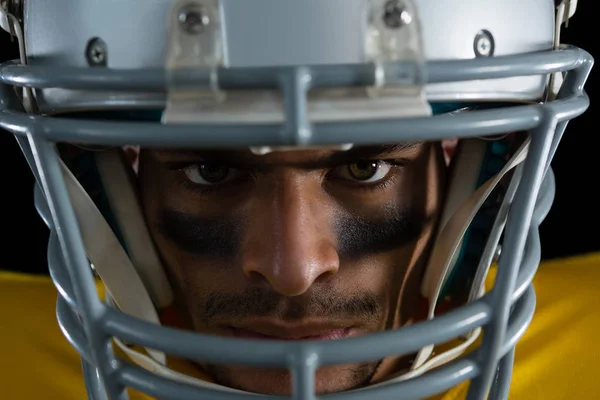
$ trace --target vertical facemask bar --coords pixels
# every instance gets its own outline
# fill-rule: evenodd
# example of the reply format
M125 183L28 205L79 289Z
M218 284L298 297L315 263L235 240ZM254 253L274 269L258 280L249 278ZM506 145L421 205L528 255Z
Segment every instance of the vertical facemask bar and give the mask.
M99 376L98 370L87 362L82 359L82 367L86 389L88 396L89 400L109 400L107 393L105 389Z
M315 378L318 361L318 355L316 352L308 351L306 352L299 352L298 356L294 357L294 366L292 367L293 391L293 399L298 400L315 400Z
M554 175L551 169L550 169L544 180L536 206L526 248L527 252L519 273L519 286L515 288L513 295L513 302L518 300L524 293L530 285L536 273L541 261L541 243L539 231L539 227L551 208L555 195L555 184Z
M557 99L567 98L571 96L581 95L583 92L583 88L591 72L594 62L592 58L590 56L583 58L582 65L578 68L567 72L565 79L558 94ZM567 126L569 121L563 121L558 124L550 152L549 162L546 168L545 174L550 166L550 162L553 158Z
M281 133L288 138L287 142L302 145L310 141L312 134L312 129L309 122L307 111L306 95L308 91L311 79L310 72L303 68L295 68L292 73L282 76L282 88L285 95L285 111L286 115L284 132Z
M59 325L64 332L66 332L66 337L69 342L76 350L80 354L82 359L91 364L93 364L93 358L88 349L89 347L88 341L84 332L80 317L75 312L71 306L60 296L58 296L56 308L57 318Z
M489 398L492 399L503 400L507 400L508 398L510 387L514 361L515 348L513 347L502 359L499 364L497 376L491 389Z
M76 302L73 296L74 292L70 277L64 268L64 261L60 250L58 237L53 226L51 213L42 187L42 181L36 163L31 144L33 139L31 135L24 136L20 135L14 135L35 179L34 188L34 204L38 213L50 230L50 236L48 246L48 266L50 275L57 289L60 293L57 305L57 316L60 322L61 315L64 319L68 312L73 317L73 310L66 306L67 301L71 307L76 307ZM106 391L99 375L98 370L87 362L84 357L81 357L82 367L87 394L90 400L107 400ZM10 109L24 111L22 104L17 99L12 87L0 83L0 100ZM72 334L81 330L74 327L68 331ZM85 347L78 350L85 353ZM80 339L86 339L83 335ZM61 304L66 305L61 308Z
M543 108L542 112L543 118L539 126L532 130L530 147L528 157L525 162L522 180L517 191L512 211L508 217L503 255L500 259L497 276L490 297L491 305L495 312L491 321L485 328L480 354L486 354L485 358L481 357L480 362L482 366L480 376L472 381L466 400L473 400L485 398L492 383L501 351L512 306L512 297L522 259L538 193L541 186L545 169L548 161L548 157L557 123L557 114L549 108ZM500 373L505 373L502 368Z
M579 96L583 93L583 89L586 82L593 67L594 61L590 55L581 58L581 64L578 68L568 71L556 99L563 99L572 96ZM545 175L550 167L550 162L553 158L567 126L569 121L567 120L559 123L557 127L553 142L551 147L548 164L544 173Z
M85 334L89 344L91 359L98 368L101 383L105 386L110 399L128 400L128 396L124 388L110 377L110 371L114 370L118 363L110 344L110 338L104 331L102 324L105 307L98 298L94 279L89 266L79 230L78 224L66 189L54 144L43 140L41 135L31 132L29 141L37 166L41 184L44 189L65 262L69 276L74 284L73 289L77 304L81 311L81 317Z

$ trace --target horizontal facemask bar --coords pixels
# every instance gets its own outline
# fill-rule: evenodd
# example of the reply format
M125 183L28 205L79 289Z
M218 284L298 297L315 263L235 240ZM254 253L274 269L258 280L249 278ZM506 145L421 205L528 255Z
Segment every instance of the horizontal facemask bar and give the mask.
M165 92L168 85L169 76L163 68L127 70L96 68L82 68L42 66L24 66L15 61L0 64L0 82L10 85L42 89L47 88L60 88L78 90L103 91L126 91ZM565 46L559 50L509 56L460 60L431 61L425 64L425 71L424 83L429 84L508 78L524 76L542 75L573 70L585 65L593 63L593 57L583 49L571 46ZM377 67L372 64L308 66L302 68L311 75L310 87L321 88L363 86L373 86L377 83L376 73ZM280 87L282 74L287 75L294 67L263 68L216 68L217 80L220 88L225 90L238 88L255 89ZM215 70L207 68L174 71L171 79L182 85L209 88L212 80L211 75ZM400 61L381 64L386 84L405 83L407 72L417 67L414 64Z
M391 142L401 140L435 140L465 135L484 136L515 130L532 128L540 122L542 110L539 106L518 106L453 116L419 117L343 122L312 123L307 119L305 106L307 86L295 85L296 80L310 75L310 88L369 85L374 82L374 70L372 66L332 67L320 66L307 69L286 68L275 70L219 70L219 85L224 90L230 87L278 87L287 79L291 84L283 86L286 115L285 123L261 124L213 124L175 125L138 124L134 131L128 124L99 121L89 121L85 124L64 119L21 115L19 103L15 97L9 107L11 93L5 85L1 126L14 133L29 132L40 123L45 127L38 133L53 141L69 141L83 144L118 145L137 143L149 147L161 145L173 146L220 147L233 144L251 146L278 145L328 145L338 143L351 143L358 144ZM579 48L568 49L525 56L526 61L519 64L520 57L512 57L456 62L455 68L436 68L437 63L431 63L428 80L432 82L472 79L471 73L480 72L479 79L492 79L520 74L547 74L570 70L563 85L559 100L545 105L562 121L578 116L587 108L589 100L583 91L583 85L593 63L592 57ZM5 84L18 84L29 87L64 87L97 90L117 87L128 78L128 72L91 69L67 75L59 69L50 70L45 73L34 67L26 67L10 64L2 67L0 78ZM164 90L165 76L157 71L141 72L150 80L145 83L132 81L127 86L129 90ZM148 135L137 135L143 129ZM34 68L28 75L28 68ZM191 85L198 81L191 79Z

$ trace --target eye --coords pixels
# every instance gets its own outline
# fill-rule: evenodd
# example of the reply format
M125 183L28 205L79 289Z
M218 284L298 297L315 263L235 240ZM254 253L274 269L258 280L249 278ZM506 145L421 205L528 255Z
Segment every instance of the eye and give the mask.
M182 169L188 179L195 184L204 185L213 185L226 182L236 177L237 175L237 171L231 168L222 165L214 164L193 164Z
M379 181L385 178L393 166L391 164L383 161L373 160L365 160L349 164L343 167L341 167L338 173L341 178L363 183L371 183Z

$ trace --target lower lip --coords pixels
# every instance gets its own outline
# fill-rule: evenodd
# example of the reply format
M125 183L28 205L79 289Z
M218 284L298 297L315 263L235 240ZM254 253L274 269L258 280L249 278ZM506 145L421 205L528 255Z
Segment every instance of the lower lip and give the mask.
M342 339L350 336L352 332L352 328L346 328L333 330L319 335L315 335L296 338L284 338L273 336L266 335L259 333L241 329L232 328L233 332L236 337L242 338L264 340L278 340L289 341L293 340L297 341L312 340L316 340L321 341Z

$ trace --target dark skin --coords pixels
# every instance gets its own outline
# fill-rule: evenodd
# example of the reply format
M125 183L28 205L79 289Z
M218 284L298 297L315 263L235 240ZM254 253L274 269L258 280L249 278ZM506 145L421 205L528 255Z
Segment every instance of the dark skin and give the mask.
M197 332L234 337L248 331L271 336L301 337L313 333L315 325L353 336L400 327L418 318L419 284L427 251L439 215L445 178L445 165L440 144L422 144L358 148L346 152L327 150L302 150L255 155L248 150L197 152L142 150L139 159L140 193L149 228L161 254L176 293L179 312ZM404 358L392 358L354 365L320 367L316 374L316 393L334 392L360 387L393 374L407 364ZM217 383L248 391L273 394L290 394L292 378L285 369L262 369L238 366L201 365Z

